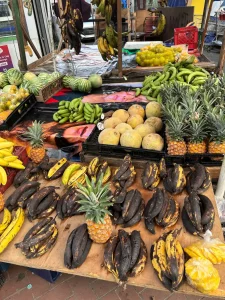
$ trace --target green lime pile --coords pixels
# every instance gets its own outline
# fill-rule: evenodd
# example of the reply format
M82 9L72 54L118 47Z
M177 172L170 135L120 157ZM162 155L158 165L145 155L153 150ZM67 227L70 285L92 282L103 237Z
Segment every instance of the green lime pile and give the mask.
M70 101L63 101L59 102L58 110L53 116L53 120L58 122L62 124L66 122L80 122L85 121L86 123L93 124L97 124L100 120L103 109L97 104L84 103L82 102L82 98L77 98Z

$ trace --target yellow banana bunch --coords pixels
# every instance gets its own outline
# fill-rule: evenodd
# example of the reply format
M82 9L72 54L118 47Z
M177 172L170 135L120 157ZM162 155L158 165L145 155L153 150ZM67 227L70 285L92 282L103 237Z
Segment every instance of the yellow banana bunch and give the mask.
M100 2L97 9L97 13L103 15L101 16L105 17L105 7L106 3L105 5L105 0L100 0Z
M152 33L152 35L157 36L161 35L165 28L166 24L166 19L164 15L162 14L160 14L157 27L156 28Z
M51 178L66 162L67 164L67 159L65 158L63 158L57 162L48 172L48 178Z
M93 160L89 163L87 172L90 177L98 175L97 174L97 173L99 166L99 158L97 157L93 158L95 159L91 159Z
M77 170L77 171L74 172L73 176L69 179L68 184L70 186L72 186L76 188L77 187L77 183L79 183L83 185L85 182L85 175L87 171L87 167L85 166L81 167L83 168Z
M6 185L7 181L7 174L4 168L0 166L0 184L2 185Z
M114 49L109 43L107 39L103 36L100 36L98 40L98 48L100 53L104 61L112 60L112 56L116 56L117 50L118 49Z
M3 233L10 223L11 221L11 212L6 208L4 208L3 217L2 223L0 225L0 236Z
M18 157L12 154L14 147L14 143L7 141L6 139L0 138L0 166L5 167L9 167L19 169L25 169L25 167L23 165L22 161L19 160ZM4 183L5 175L1 169L0 170L0 174L1 178L3 176L2 184L4 185Z
M25 214L23 209L22 208L18 208L14 217L12 221L6 229L5 229L0 238L0 253L1 253L5 250L8 245L15 237L18 233L22 226L24 222L24 220Z
M72 164L68 167L66 169L63 174L62 179L62 183L65 185L67 185L70 179L75 173L75 172L81 168L81 165L77 163L74 163Z

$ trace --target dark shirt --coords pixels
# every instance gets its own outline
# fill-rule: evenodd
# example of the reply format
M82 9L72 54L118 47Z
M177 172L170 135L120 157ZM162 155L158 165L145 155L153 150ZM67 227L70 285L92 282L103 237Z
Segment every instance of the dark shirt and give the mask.
M84 0L71 0L71 3L72 9L76 9L78 8L81 12L83 19L84 22L88 20L91 16L91 5ZM54 5L55 8L54 8L56 16L59 17L59 14L58 5L56 2ZM66 0L62 0L63 8L65 8Z

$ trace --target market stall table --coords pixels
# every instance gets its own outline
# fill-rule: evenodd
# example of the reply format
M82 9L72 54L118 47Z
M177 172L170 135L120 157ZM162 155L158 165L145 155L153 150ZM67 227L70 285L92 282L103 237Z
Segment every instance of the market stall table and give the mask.
M84 222L84 216L75 216L64 220L56 219L59 230L59 233L57 241L55 245L51 250L41 257L34 259L26 259L23 255L20 250L15 248L14 244L23 240L23 238L29 229L37 222L36 220L32 223L26 219L20 231L14 240L9 245L5 251L0 256L1 263L2 262L40 269L44 269L66 273L82 276L91 277L110 281L114 281L112 274L108 272L103 266L103 257L104 245L97 244L93 243L87 258L83 265L77 269L68 270L64 265L64 252L67 239L71 231L80 225ZM142 274L135 278L129 278L128 284L149 288L161 290L165 290L154 271L149 256L149 249L153 242L162 234L163 230L162 228L157 227L155 235L150 234L145 228L143 220L138 225L125 229L129 232L135 230L139 230L148 250L148 262ZM210 198L216 211L216 215L213 230L213 236L223 240L222 228L219 219L212 187L212 185L205 194ZM225 278L224 274L225 270L223 264L215 266L219 272L221 279L219 289L210 296L216 297L225 297ZM146 203L151 198L152 192L143 189L141 183L141 176L142 170L138 169L137 172L136 180L131 188L136 188L140 190ZM182 246L185 247L198 240L199 238L191 235L183 229L179 237ZM45 186L49 185L56 186L60 186L60 190L56 191L63 195L65 190L60 179L52 181L46 181L40 178L41 186ZM198 295L205 296L192 288L187 283L183 283L179 288L179 292L192 295ZM183 205L183 201L186 194L184 191L181 195L173 196L179 203L182 208ZM5 194L5 199L14 191L14 187L10 187ZM180 217L178 223L174 227L178 228L183 227L181 219ZM113 235L120 227L118 225L116 229L114 226Z

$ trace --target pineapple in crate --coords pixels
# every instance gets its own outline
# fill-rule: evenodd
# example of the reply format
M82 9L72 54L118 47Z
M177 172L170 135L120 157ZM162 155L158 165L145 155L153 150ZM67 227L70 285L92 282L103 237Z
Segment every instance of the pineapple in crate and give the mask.
M187 111L178 104L179 103L173 100L175 99L171 99L168 101L166 101L166 103L162 105L162 109L165 120L166 128L167 150L169 155L185 155L187 152L187 147L184 138L186 136L187 124Z
M39 163L42 161L45 156L45 149L43 145L44 144L43 139L43 134L42 123L35 120L32 124L33 125L29 126L27 130L23 136L24 136L26 140L30 142L31 148L30 153L30 157L33 162L38 164Z
M206 121L203 117L198 115L198 113L195 114L197 115L193 118L192 116L189 120L189 122L187 132L188 143L187 144L187 152L191 154L199 154L206 153L207 149L206 140L208 133L206 127Z
M112 233L112 222L110 217L111 213L108 211L109 207L113 205L112 200L113 197L108 184L103 185L102 180L103 182L103 173L100 178L97 182L91 181L86 174L86 187L85 187L78 183L78 188L76 191L78 192L78 196L80 200L76 201L82 206L79 209L80 212L84 212L86 220L88 230L90 237L94 242L99 243L103 243L107 242L110 237Z
M208 152L212 154L225 154L225 115L223 109L219 108L217 108L208 113L209 136L210 137L208 149Z
M207 121L205 117L204 107L201 100L200 102L198 98L200 94L201 93L197 92L194 94L190 93L186 94L182 101L182 105L183 107L187 112L187 117L188 115L187 122L187 152L191 154L197 154L206 153L207 150L206 141L208 135L207 126Z

